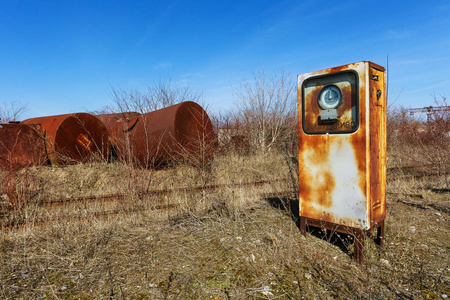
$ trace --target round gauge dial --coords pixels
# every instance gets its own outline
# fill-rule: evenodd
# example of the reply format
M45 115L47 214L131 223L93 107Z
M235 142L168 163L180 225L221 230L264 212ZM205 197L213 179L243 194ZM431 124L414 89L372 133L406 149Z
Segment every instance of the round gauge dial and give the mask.
M325 110L330 109L336 109L340 104L342 100L342 93L340 89L335 85L328 85L324 87L323 87L320 92L318 98L318 103L321 108Z

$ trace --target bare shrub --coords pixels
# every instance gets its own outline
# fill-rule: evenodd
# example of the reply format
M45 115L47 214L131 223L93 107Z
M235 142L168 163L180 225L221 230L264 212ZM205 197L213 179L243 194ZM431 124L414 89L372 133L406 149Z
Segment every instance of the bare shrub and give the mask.
M247 155L251 152L249 139L246 133L248 132L240 121L238 116L233 112L228 111L222 115L221 113L212 115L211 119L216 135L216 153L221 154L234 153L238 155Z
M0 106L0 123L7 123L11 121L18 121L18 120L22 114L28 110L26 105L22 105L17 103L18 102L12 102L8 103L2 103Z
M422 128L410 128L408 133L411 138L412 143L411 146L417 149L418 157L416 163L425 163L428 170L436 173L444 178L445 182L446 188L450 188L450 183L448 177L450 170L450 110L443 110L434 113L431 121L425 123ZM447 106L446 98L442 96L440 101L435 95L434 97L435 103L438 105Z
M28 208L33 207L41 201L42 192L47 184L47 182L42 182L37 175L41 168L39 167L25 167L20 169L16 169L10 168L0 171L0 195L3 201L7 201L7 206L5 202L0 201L0 212L4 209L7 211L11 211L14 213L10 217L16 220L23 219L32 217Z
M389 167L403 167L407 165L407 161L409 157L414 156L410 153L411 149L409 146L410 140L406 133L411 128L416 128L418 121L409 115L408 109L404 107L398 108L390 108L387 112L387 141L388 161Z
M117 88L111 86L111 96L114 106L107 107L102 110L110 113L117 112L126 112L135 111L141 113L145 113L170 106L185 101L191 101L198 102L200 98L200 94L187 85L182 85L174 82L170 79L164 80L160 78L159 81L153 83L144 91L137 89L128 89L128 90Z
M10 207L17 211L21 209L25 204L27 200L28 196L29 179L28 172L25 173L25 176L21 176L18 171L13 169L10 169L5 171L1 172L0 182L2 191L6 196L9 203Z
M449 181L448 176L450 168L450 111L446 110L436 111L429 120L425 122L409 114L408 109L404 108L393 109L388 111L387 135L388 157L388 166L400 169L411 168L418 170L423 174L434 174L442 178L446 187L449 188ZM440 100L434 96L435 103L438 105L447 106L446 98L443 95Z
M239 128L243 128L243 135L249 140L251 147L264 153L291 139L293 130L296 130L296 92L295 83L291 80L289 75L281 71L272 75L267 74L262 70L254 71L251 80L243 79L243 82L237 87L233 89L233 93L238 100L236 103L237 110L235 114L234 123Z

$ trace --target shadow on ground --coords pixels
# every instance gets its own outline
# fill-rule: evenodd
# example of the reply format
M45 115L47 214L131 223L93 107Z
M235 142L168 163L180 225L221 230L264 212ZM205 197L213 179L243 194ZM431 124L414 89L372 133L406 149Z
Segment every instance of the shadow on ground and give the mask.
M326 241L340 248L343 252L347 253L350 257L354 257L352 251L350 251L349 246L353 245L354 237L351 235L340 233L335 232L321 228L311 226L307 225L307 232L316 237ZM300 231L299 207L299 203L297 199L288 197L269 197L263 199L266 201L273 207L281 210L286 212L290 216L292 220L297 226Z

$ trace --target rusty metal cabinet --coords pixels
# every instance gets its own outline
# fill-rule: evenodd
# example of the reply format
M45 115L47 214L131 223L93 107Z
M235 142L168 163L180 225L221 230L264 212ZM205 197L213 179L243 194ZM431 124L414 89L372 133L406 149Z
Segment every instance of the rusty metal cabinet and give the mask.
M384 231L384 222L386 215L386 74L384 68L371 62L363 61L339 67L298 75L299 135L299 199L301 230L305 234L307 225L329 229L353 235L355 239L355 259L359 262L363 261L362 249L364 242L364 233L377 228L377 242L382 246Z

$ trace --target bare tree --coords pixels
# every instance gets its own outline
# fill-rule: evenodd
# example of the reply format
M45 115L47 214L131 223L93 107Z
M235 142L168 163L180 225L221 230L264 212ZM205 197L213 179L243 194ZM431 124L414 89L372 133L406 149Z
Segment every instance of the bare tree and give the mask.
M199 102L201 95L197 92L192 90L190 86L173 83L171 79L167 80L163 80L159 79L159 81L152 84L148 89L148 94L152 95L153 110L154 110L166 107L185 101L190 101Z
M141 113L145 113L150 111L151 101L146 94L141 91L137 89L132 89L124 90L126 89L115 88L111 86L112 94L113 106L109 106L108 109L111 112L126 112L135 111Z
M28 110L26 105L21 105L14 101L13 102L5 103L0 104L0 122L3 123L7 123L11 121L17 121L23 113L27 111Z
M244 78L242 83L238 87L233 89L234 96L239 99L236 103L238 120L248 131L246 135L252 147L263 152L270 151L277 144L283 143L291 130L293 120L296 125L296 97L295 80L293 80L282 70L278 73L268 75L262 70L252 72L252 78L250 81Z
M200 98L200 94L197 92L192 90L190 86L174 83L171 79L165 80L160 78L159 81L153 83L144 91L133 89L126 90L117 88L111 86L112 95L111 96L116 107L110 107L104 108L109 111L122 112L135 111L141 113L145 113L170 106L185 101L191 101L198 102Z

